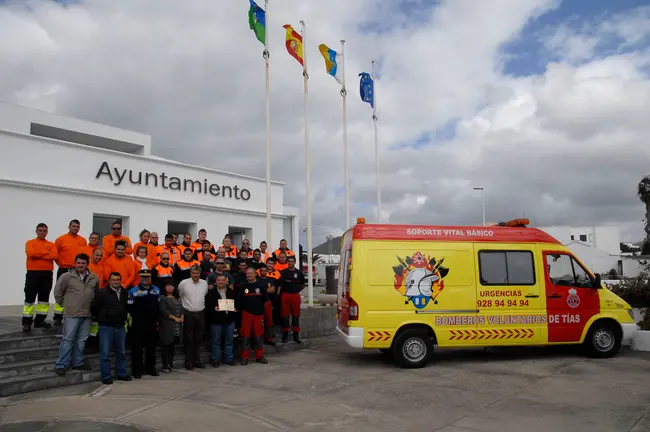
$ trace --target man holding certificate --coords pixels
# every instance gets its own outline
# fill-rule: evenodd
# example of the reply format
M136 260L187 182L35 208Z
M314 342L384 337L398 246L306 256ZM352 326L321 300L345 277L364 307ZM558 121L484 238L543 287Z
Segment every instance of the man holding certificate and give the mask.
M221 348L221 342L224 341L224 363L234 366L233 357L233 336L235 325L235 297L233 289L228 286L229 281L224 272L216 275L214 288L210 289L207 294L205 299L206 305L206 319L210 326L211 334L211 358L212 366L216 368L220 367L222 355Z

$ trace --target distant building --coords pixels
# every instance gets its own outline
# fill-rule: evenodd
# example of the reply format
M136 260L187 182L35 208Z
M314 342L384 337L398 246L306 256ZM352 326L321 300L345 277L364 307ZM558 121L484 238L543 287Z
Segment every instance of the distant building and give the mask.
M582 226L578 227L564 226L536 227L551 235L567 247L594 273L600 273L605 277L613 268L617 275L631 277L638 275L640 268L639 257L633 257L628 253L621 253L620 227L615 225L606 225L604 226Z

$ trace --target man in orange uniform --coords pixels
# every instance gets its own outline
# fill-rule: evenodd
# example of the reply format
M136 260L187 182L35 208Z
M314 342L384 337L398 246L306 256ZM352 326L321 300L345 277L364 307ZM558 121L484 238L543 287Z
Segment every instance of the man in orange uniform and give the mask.
M88 240L88 244L82 248L81 253L85 253L87 255L91 258L91 264L92 262L92 258L95 250L98 249L102 250L102 260L107 259L106 254L102 247L99 244L100 238L100 234L96 232L92 232L89 236ZM100 283L102 282L100 279Z
M277 261L275 264L274 269L280 272L288 268L288 258L285 252L286 251L282 251L278 253L277 257ZM293 256L294 260L295 262L295 256L294 258ZM275 257L275 252L274 255Z
M39 223L36 228L36 238L27 241L25 245L26 259L25 299L23 311L22 323L24 332L29 332L33 322L35 327L50 328L50 324L45 322L49 309L49 299L53 281L53 275L54 261L57 257L57 250L55 244L46 240L48 229L47 225L43 223ZM38 296L38 304L36 307L36 318L34 321L34 306Z
M155 246L151 242L151 233L145 229L141 231L139 236L140 240L139 242L133 245L133 255L134 261L137 257L138 249L140 246L144 246L147 250L146 262L147 268L152 269L159 261L156 252Z
M245 250L247 258L252 258L253 256L253 249L251 249L250 245L250 241L247 239L243 239L242 242L241 249L240 247L239 253L240 253Z
M201 251L203 247L205 240L207 240L207 231L204 229L200 229L198 233L198 239L191 244L192 249L196 252L197 251ZM216 254L216 250L214 248L211 243L209 243L211 248L210 247L210 251L212 254ZM201 257L196 259L201 260Z
M262 241L260 244L259 248L261 252L261 260L263 263L267 263L266 262L271 255L271 251L268 251L268 246L266 241Z
M121 240L125 242L125 253L129 255L133 253L132 243L128 237L122 235L122 223L119 221L114 221L111 227L112 233L104 236L102 242L102 246L105 251L105 259L110 258L115 252L115 245L118 240ZM121 281L124 283L124 280Z
M156 247L156 254L159 259L159 264L163 253L167 253L169 256L169 261L167 264L173 267L181 258L181 256L178 247L174 243L174 234L168 233L165 237L165 243Z
M184 251L183 258L176 263L174 267L173 274L174 279L177 287L180 283L180 282L191 277L190 269L195 265L200 267L200 262L192 258L194 254L192 249L188 247Z
M254 342L255 350L256 362L263 364L269 363L264 356L264 348L262 343L263 331L263 323L264 305L266 301L267 291L267 286L256 278L256 272L254 268L250 267L245 270L245 280L242 284L239 291L234 293L237 297L236 303L238 304L237 309L241 310L241 322L240 335L242 336L241 365L248 365L252 342Z
M229 236L225 236L223 240L223 244L222 246L224 250L225 254L225 257L236 260L238 257L238 252L237 248L232 245L231 239Z
M159 234L156 232L151 232L150 239L150 243L155 247L157 247L159 244Z
M192 235L189 233L185 233L183 237L183 242L178 246L179 250L180 248L181 256L183 256L185 250L188 249L192 250L193 253L195 251L192 247Z
M167 283L173 283L173 267L170 263L170 256L167 252L163 252L160 257L160 263L152 269L152 281L155 286L160 287L165 287Z
M126 242L122 240L115 241L114 247L115 253L106 260L104 264L104 274L109 275L115 271L121 275L122 286L127 289L132 286L135 278L133 259L126 253Z
M287 258L292 256L295 257L295 256L294 252L290 249L288 248L287 241L283 238L280 242L280 247L273 252L273 256L277 259L281 258L280 257L280 253L283 252L285 253Z
M56 261L58 268L56 280L58 280L62 275L68 272L71 268L75 266L75 257L86 247L87 243L86 239L79 235L80 223L77 219L72 219L69 224L69 232L59 237L55 240L55 245L57 249L58 257ZM63 318L63 306L55 303L54 308L54 325L61 325Z
M103 257L103 249L100 247L94 249L93 254L90 259L88 267L90 271L98 277L100 288L104 287L108 282L104 280Z

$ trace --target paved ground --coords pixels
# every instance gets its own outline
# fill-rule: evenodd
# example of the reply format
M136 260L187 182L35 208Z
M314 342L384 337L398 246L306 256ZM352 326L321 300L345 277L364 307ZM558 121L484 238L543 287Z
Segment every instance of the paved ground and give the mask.
M213 430L253 431L321 431L344 430L365 431L512 432L565 431L640 432L650 431L650 355L626 351L610 361L585 359L569 351L546 350L444 353L438 355L435 364L420 370L398 370L379 353L351 351L334 337L315 341L312 349L271 356L269 364L188 371L109 386L94 383L0 399L0 431L168 431L185 432Z

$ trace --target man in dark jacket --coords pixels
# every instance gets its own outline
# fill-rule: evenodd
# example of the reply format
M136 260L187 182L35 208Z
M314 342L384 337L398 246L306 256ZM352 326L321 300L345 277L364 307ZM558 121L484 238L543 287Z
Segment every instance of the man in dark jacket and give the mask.
M160 376L156 369L156 364L155 345L158 338L157 324L159 313L159 303L160 290L158 287L151 285L151 270L144 269L139 272L140 281L139 285L130 289L128 293L128 309L132 319L130 330L132 353L132 364L133 376L137 379L141 378L143 371L142 355L143 347L145 351L145 357L146 373L152 376Z
M238 304L237 309L241 311L241 328L240 333L242 337L241 364L248 365L251 346L251 342L254 341L255 348L256 362L264 364L268 363L264 356L264 350L262 342L262 338L264 333L263 322L264 310L267 294L267 286L256 278L256 272L253 267L249 267L246 271L246 281L240 288L240 292L236 293L238 298Z
M213 367L219 367L221 362L221 344L223 339L224 346L225 364L234 365L233 358L233 338L235 323L235 311L220 308L219 300L235 300L234 291L228 285L228 280L225 273L215 275L215 286L209 290L205 298L205 311L206 321L210 326L212 345L211 361Z
M103 384L113 384L110 361L111 351L115 350L116 363L115 368L117 379L124 381L132 381L126 370L125 343L126 334L125 327L127 316L127 307L128 295L126 291L121 285L121 277L119 273L114 272L109 275L109 286L97 290L95 294L91 309L99 325L99 329L101 380Z
M280 296L282 329L282 342L287 344L289 331L293 331L293 338L296 343L302 343L299 337L300 327L299 323L300 317L300 308L302 301L300 294L305 285L305 277L302 271L295 268L296 258L292 256L287 259L288 267L280 272L279 284L281 292ZM291 318L291 327L289 326Z

